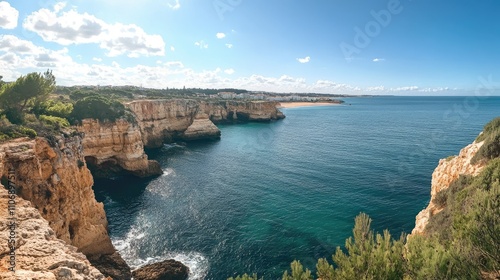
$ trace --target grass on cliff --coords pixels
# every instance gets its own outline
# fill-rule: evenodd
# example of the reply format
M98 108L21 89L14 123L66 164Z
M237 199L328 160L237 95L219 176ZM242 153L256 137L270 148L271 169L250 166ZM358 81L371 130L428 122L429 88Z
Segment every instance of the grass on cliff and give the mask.
M483 130L483 133L476 138L476 142L484 141L483 145L472 159L470 163L475 164L480 162L484 162L496 158L500 156L500 118L496 118L487 124L486 124Z
M429 234L439 239L442 244L457 247L472 261L479 267L486 271L500 270L500 157L490 161L483 171L476 177L468 176L462 176L450 185L448 189L441 191L438 195L444 203L438 206L445 207L442 211L430 218L429 223L426 229Z

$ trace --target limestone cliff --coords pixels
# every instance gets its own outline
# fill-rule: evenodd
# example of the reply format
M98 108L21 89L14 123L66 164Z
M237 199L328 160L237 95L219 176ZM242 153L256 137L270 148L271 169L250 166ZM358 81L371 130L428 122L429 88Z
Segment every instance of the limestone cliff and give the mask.
M188 140L205 139L212 139L220 137L220 131L215 127L215 123L253 121L266 121L282 119L285 116L276 108L277 102L259 101L204 101L185 99L172 99L168 100L139 100L125 104L135 115L142 133L142 138L143 142L146 147L158 147L164 142L170 142L176 139Z
M0 183L0 279L38 279L42 280L57 279L83 279L87 280L94 279L103 279L106 277L92 266L84 255L78 252L76 247L69 245L65 242L57 238L54 231L50 228L47 221L43 219L37 209L31 206L30 202L18 197L12 197L15 199L10 199L6 189ZM8 210L9 200L15 202L15 206L11 208L13 216L9 215ZM11 218L15 218L16 228L11 228ZM8 244L15 244L12 255ZM10 240L9 238L11 229L16 233ZM15 271L8 270L15 265ZM13 261L11 266L11 256Z
M152 175L158 175L162 173L159 163L148 159L143 147L141 132L138 126L130 123L125 120L119 119L114 122L101 123L97 120L87 119L82 121L81 125L77 126L77 130L84 134L83 141L83 149L85 158L90 168L94 169L93 175L105 174L114 169L117 172L124 170L138 176L144 177Z
M471 164L471 160L482 145L483 141L478 143L474 142L467 146L460 151L459 155L449 159L441 159L437 167L432 174L431 191L431 199L428 206L417 215L415 228L413 229L412 234L421 234L425 233L425 228L427 225L430 217L440 212L443 209L439 207L433 202L437 193L449 187L452 182L459 178L460 175L471 175L475 176L479 174L483 168L485 164L477 164L475 165Z
M0 173L5 179L10 172L14 174L18 195L32 204L49 223L54 232L56 237L78 248L78 250L88 257L99 257L103 255L112 255L116 257L116 252L107 233L107 220L102 203L96 201L92 190L93 180L91 174L84 161L82 139L78 136L73 137L48 140L44 138L29 139L25 138L16 139L0 145ZM126 275L129 270L118 258L117 262Z

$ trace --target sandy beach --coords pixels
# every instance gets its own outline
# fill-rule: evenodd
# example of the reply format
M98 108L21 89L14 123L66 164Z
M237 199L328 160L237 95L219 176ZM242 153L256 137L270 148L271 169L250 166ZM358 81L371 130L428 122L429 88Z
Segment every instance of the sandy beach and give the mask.
M280 102L280 106L279 104L278 108L294 108L299 107L318 106L325 106L340 105L339 103L323 102Z

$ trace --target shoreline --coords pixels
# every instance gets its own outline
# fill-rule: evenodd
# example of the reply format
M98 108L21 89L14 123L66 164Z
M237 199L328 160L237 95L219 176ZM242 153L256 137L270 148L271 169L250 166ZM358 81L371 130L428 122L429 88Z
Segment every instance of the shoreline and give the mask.
M340 103L326 102L280 102L280 105L277 106L277 108L290 108L305 107L328 106L332 106L341 105Z

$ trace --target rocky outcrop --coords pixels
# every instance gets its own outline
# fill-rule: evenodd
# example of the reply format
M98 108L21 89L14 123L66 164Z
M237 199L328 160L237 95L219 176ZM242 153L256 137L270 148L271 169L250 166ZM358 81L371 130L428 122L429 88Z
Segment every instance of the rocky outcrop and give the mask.
M165 142L170 142L176 139L189 140L194 140L220 137L220 131L215 127L214 123L221 123L255 121L268 121L281 119L285 117L276 107L278 103L267 101L204 101L184 99L172 99L168 100L139 100L125 104L135 115L142 134L142 138L143 142L146 147L158 147Z
M83 149L85 158L94 176L107 177L108 173L112 172L117 173L125 171L141 177L144 177L163 174L161 168L158 162L149 160L144 151L141 132L138 126L121 119L112 122L102 123L97 120L89 119L85 119L77 128L78 131L84 134L83 141Z
M215 101L211 102L200 102L200 111L208 115L211 120L216 123L241 122L253 121L254 122L265 122L282 119L285 117L282 112L277 109L279 102L267 101Z
M16 139L0 145L0 173L5 179L9 173L13 175L19 197L29 201L48 222L56 237L75 247L88 257L92 256L111 255L116 252L107 233L107 220L102 203L97 203L92 189L93 181L90 171L86 166L84 158L82 140L78 135L73 137L48 140L44 138L29 139L25 138ZM119 268L125 271L130 271L129 266Z
M172 260L167 260L157 263L150 264L133 271L133 276L135 280L187 280L189 272L189 268L177 261L170 259Z
M485 164L477 164L475 165L471 164L471 160L483 144L483 142L478 143L474 142L461 150L458 156L446 159L441 159L437 167L432 174L431 191L431 199L428 206L417 215L415 228L413 229L412 234L425 234L425 229L431 216L438 213L443 210L433 202L437 193L449 187L452 182L459 178L460 175L470 175L475 176L479 174L483 168Z
M189 141L203 139L216 139L220 138L221 133L217 126L207 118L208 119L195 119L191 125L186 129L180 137L183 140Z
M38 210L33 207L30 202L18 197L10 197L4 186L0 185L0 279L38 279L42 280L69 279L81 280L104 279L104 275L91 265L85 256L74 247L57 238L55 233L46 220L42 218ZM13 245L14 251L9 248L9 244ZM15 227L11 227L11 222L15 222ZM10 204L12 213L7 210ZM16 234L10 235L11 230Z

